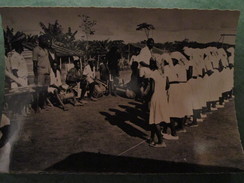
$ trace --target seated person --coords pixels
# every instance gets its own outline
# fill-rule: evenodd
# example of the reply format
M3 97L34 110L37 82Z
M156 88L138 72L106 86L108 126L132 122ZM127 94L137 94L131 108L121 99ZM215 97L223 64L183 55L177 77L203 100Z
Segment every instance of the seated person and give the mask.
M77 86L82 90L81 95L82 96L84 96L86 92L87 85L88 85L85 77L84 77L82 72L80 68L80 61L78 60L74 60L74 68L72 68L69 70L66 78L66 82L73 91L75 92L75 89L73 89ZM84 104L87 103L81 99L84 97L80 97L79 103Z
M88 88L89 90L89 98L94 101L98 100L97 99L93 97L93 94L95 90L95 84L96 86L95 77L96 79L95 75L95 71L94 64L92 60L90 60L89 59L88 64L85 65L83 73L83 76L85 76L87 85L86 86L88 87L83 87L82 89L82 93L80 98L81 100L83 99L85 94Z
M57 99L59 104L64 111L68 110L64 105L62 98L61 91L65 91L66 90L63 85L62 87L60 72L58 68L58 64L55 62L54 61L51 72L50 73L50 86L48 88L48 93L52 95ZM73 96L73 104L76 105L80 105L77 100Z

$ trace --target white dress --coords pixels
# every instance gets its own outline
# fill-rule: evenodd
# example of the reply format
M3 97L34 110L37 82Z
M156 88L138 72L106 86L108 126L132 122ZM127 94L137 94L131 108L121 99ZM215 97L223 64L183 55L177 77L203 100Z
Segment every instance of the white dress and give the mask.
M138 62L140 63L142 61L149 65L150 64L150 60L153 55L152 54L151 50L148 50L150 49L146 46L147 47L142 48L138 56L137 57ZM146 67L139 65L139 71L140 77L149 78L150 78L150 76L151 70L147 67Z
M213 72L214 72L211 76L211 80L210 80L212 88L212 101L218 101L220 96L220 88L219 84L220 80L220 73L217 69L219 66L219 60L216 54L214 53L212 53L210 59L211 59L211 63L213 68Z
M154 80L155 84L154 88L154 92L151 99L150 105L150 109L149 124L158 124L162 122L170 123L168 122L170 122L168 102L167 98L166 83L166 77L160 74L161 73L157 70L156 70L151 73L150 78Z
M206 81L207 82L205 77L200 77L203 73L204 68L205 70L205 66L203 58L202 50L200 49L198 52L199 56L198 54L198 59L195 61L197 61L198 71L199 72L198 75L199 75L198 79L199 97L201 103L201 107L206 107L206 103L209 97L208 96L208 91L206 85L207 85Z
M190 78L192 79L188 80L188 84L190 85L192 92L192 108L196 110L197 109L201 109L202 106L200 93L199 82L200 79L199 78L193 79L195 78ZM193 67L193 71L192 75L196 77L198 77L198 68L195 62L195 59L194 61L192 57L188 62L188 65Z
M230 69L231 68L228 68L229 72L229 77L227 83L228 81L229 90L232 90L234 86L234 68ZM232 47L226 50L230 53L232 54L228 57L229 63L234 65L234 48Z
M188 106L185 103L185 97L184 99L185 91L184 84L177 83L175 84L170 84L169 91L169 103L170 113L170 117L183 118L186 114L187 116L188 110L187 111ZM178 64L172 67L167 67L169 68L165 69L165 72L168 77L170 82L176 82L180 81L179 78L179 73L178 73L181 66Z
M187 70L189 69L189 65L185 64L187 65L181 65L178 73L179 77L179 81L183 82L185 82L180 84L182 97L182 101L185 107L186 116L187 115L193 115L193 105L192 90L190 85L188 81L187 83Z

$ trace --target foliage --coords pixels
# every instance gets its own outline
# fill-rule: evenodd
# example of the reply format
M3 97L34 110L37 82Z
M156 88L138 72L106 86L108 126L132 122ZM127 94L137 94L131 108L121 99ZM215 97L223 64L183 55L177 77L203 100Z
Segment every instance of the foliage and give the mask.
M26 35L22 32L18 31L15 33L13 28L11 28L7 27L5 31L4 29L4 39L5 53L7 53L13 50L13 45L19 43L17 44L22 44L26 39Z
M58 20L57 19L54 23L54 24L49 23L47 27L44 23L40 22L40 25L43 31L42 34L46 34L53 38L53 41L58 45L64 47L73 49L77 49L78 42L76 41L75 36L76 35L78 31L77 30L73 32L72 31L71 27L68 27L68 30L65 34L62 27L58 22Z

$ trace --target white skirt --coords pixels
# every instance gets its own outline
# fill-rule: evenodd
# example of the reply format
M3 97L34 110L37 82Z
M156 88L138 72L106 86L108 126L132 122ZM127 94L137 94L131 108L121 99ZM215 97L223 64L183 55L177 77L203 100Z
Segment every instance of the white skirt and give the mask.
M220 78L221 76L219 72L220 71L214 70L214 72L211 76L210 82L210 86L212 86L211 90L212 94L211 96L212 100L210 101L218 101L220 96L221 90L221 86L220 81L221 83Z
M163 91L159 93L158 91L155 91L150 102L150 109L149 120L149 124L158 124L162 122L170 123L170 118L169 113L170 115L169 108L169 104L167 99L166 90L165 92Z
M185 92L186 92L184 84L171 84L169 90L169 103L170 113L170 117L182 118L186 116L188 112L188 107L186 103L185 102L186 99L183 97L186 96Z
M200 92L201 88L199 86L199 78L195 79L191 79L188 81L190 88L191 86L192 94L192 108L196 110L197 109L201 109L202 107L203 102L202 102L203 100L201 96L201 90Z

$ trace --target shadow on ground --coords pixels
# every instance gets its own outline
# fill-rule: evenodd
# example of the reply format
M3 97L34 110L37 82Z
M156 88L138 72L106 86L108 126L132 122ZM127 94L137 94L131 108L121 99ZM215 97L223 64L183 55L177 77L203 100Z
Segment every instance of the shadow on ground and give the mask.
M126 124L126 120L128 120L127 113L125 112L114 109L114 110L112 109L111 111L115 112L115 115L112 115L106 112L100 112L100 114L104 115L106 120L112 125L116 125L117 126L122 130L129 135L133 137L138 137L144 140L148 139L147 138L147 135L141 131L137 129L131 125L127 123Z
M100 172L135 173L217 173L224 172L222 173L233 172L243 172L242 170L235 168L224 167L201 165L185 163L180 163L164 161L148 159L135 158L131 157L127 157L108 155L98 153L84 152L79 153L70 155L65 159L59 162L44 170L46 172L66 172L70 173L75 172Z
M136 102L132 104L136 106L135 107L124 105L118 105L122 110L111 108L110 107L109 112L101 112L99 113L105 116L105 120L109 122L112 125L116 125L126 133L131 136L136 137L138 137L144 140L148 139L147 138L147 134L146 136L145 131L149 131L149 126L147 121L148 115L147 113L142 111L140 106ZM143 129L143 131L139 129L139 128ZM113 114L110 113L115 113ZM129 123L126 122L131 122Z

